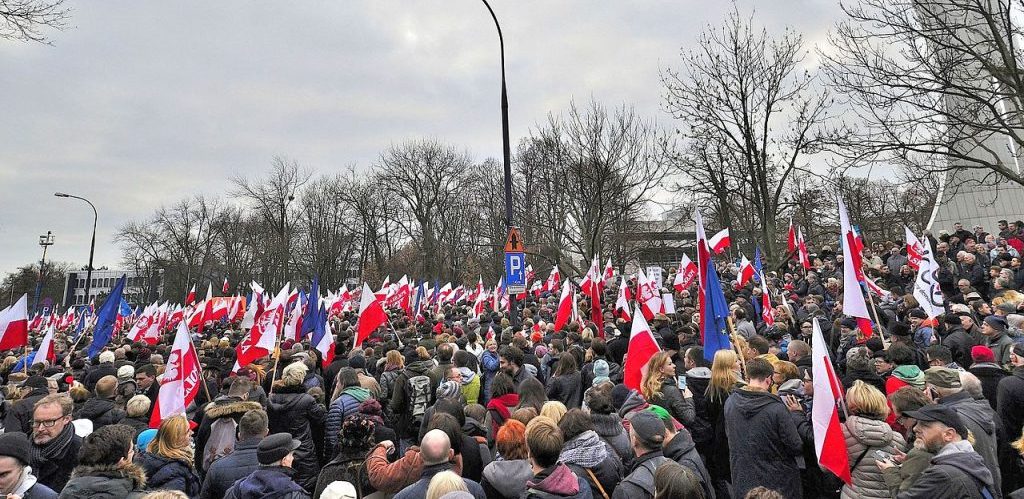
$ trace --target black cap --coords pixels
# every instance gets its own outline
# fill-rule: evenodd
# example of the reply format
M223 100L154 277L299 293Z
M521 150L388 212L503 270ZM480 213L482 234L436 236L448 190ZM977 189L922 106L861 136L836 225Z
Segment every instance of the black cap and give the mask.
M912 418L920 422L939 422L955 430L962 438L966 439L968 434L967 429L959 416L953 408L942 405L935 404L924 406L915 411L907 411L903 413L904 416Z
M24 388L24 387L37 388L48 388L48 380L44 376L34 375L27 378L20 386Z
M292 438L291 434L282 432L273 434L268 436L259 442L257 449L257 456L258 462L262 465L269 465L278 462L301 445L299 440Z
M28 438L24 433L18 432L4 433L0 435L0 456L6 456L15 458L24 465L30 464L30 442Z
M856 319L849 317L845 317L840 322L840 326L852 330L858 330L858 325Z

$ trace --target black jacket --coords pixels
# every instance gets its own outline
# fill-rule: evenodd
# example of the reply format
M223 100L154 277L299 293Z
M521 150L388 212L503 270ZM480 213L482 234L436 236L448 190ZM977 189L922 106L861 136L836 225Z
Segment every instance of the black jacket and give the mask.
M149 419L144 415L139 417L126 417L121 420L119 424L123 424L132 427L135 431L136 438L141 433L149 428Z
M170 489L182 491L191 498L198 498L201 488L201 481L194 467L182 461L147 452L143 452L136 455L136 462L145 470L147 478L147 486L150 490L157 489Z
M1021 435L1024 424L1024 367L1017 367L1010 376L1000 381L997 391L997 412L1001 419L1003 426L1003 431L1005 435L1017 436Z
M764 486L779 492L786 498L798 498L802 496L800 471L797 460L802 454L802 441L795 419L802 416L793 416L779 397L770 393L743 388L732 392L725 404L724 412L727 432L730 444L730 460L735 497L745 497L748 491L758 486ZM755 434L759 438L749 438Z
M994 363L978 363L967 370L973 374L980 380L982 387L982 392L985 398L994 410L997 408L997 396L998 386L1001 380L1011 374Z
M433 365L430 360L420 360L409 363L396 379L393 388L389 405L391 412L396 418L396 424L395 429L400 438L415 438L419 428L414 425L409 409L410 400L406 388L406 381L414 376L427 375ZM430 394L431 399L434 394Z
M78 418L87 419L92 420L94 431L104 426L120 423L126 416L125 411L117 407L114 401L109 399L90 398L85 403L78 414Z
M696 414L693 399L684 398L683 394L678 387L676 379L665 379L662 384L660 393L648 402L664 407L670 414L670 415L685 426L693 425Z
M357 452L343 451L323 467L318 477L313 497L319 497L327 486L336 481L345 481L350 483L355 487L358 497L363 498L377 491L369 482L367 469L365 464L366 452Z
M80 466L75 468L71 479L58 496L62 499L79 499L83 498L98 499L137 499L145 495L146 476L144 471L140 466L133 464L121 469L110 466Z
M581 377L579 372L572 373L559 376L552 376L547 384L546 391L548 400L552 400L562 402L569 409L576 408L580 408L582 404L583 392Z
M314 489L319 471L319 463L313 438L311 426L323 424L326 413L324 406L316 401L312 396L306 393L304 386L278 386L270 396L268 411L270 433L287 432L300 441L301 445L295 452L292 467L294 471L294 480L309 492Z
M200 495L200 499L222 499L226 492L236 481L249 475L259 467L256 451L260 438L254 438L237 442L233 451L215 462L211 465L204 478Z
M34 474L37 478L39 482L56 491L62 490L72 474L72 471L77 464L79 451L82 445L82 439L76 435L73 435L71 441L63 453L58 458L39 461L32 461L31 466Z
M101 363L88 371L83 381L83 383L90 392L94 391L96 383L103 377L109 375L117 377L117 367L112 363Z
M33 390L25 397L15 402L9 409L4 420L4 426L5 432L21 432L30 435L32 434L31 421L35 403L39 401L49 393L47 388L38 388Z
M868 370L852 369L848 369L846 375L842 377L842 382L844 389L849 390L853 385L855 381L859 380L876 388L882 393L886 393L885 384L885 380L881 378L878 374L869 368Z
M689 432L684 429L677 433L672 440L663 445L663 454L667 457L688 468L701 480L701 485L706 499L715 499L714 487L709 474L697 450L694 442Z
M899 494L897 499L980 499L984 497L981 491L982 486L988 487L991 497L1000 497L993 489L993 478L980 455L970 451L949 453L932 458L931 465L920 475L911 488Z
M955 326L949 330L949 332L941 341L942 344L950 349L952 360L965 369L971 367L973 361L971 353L971 349L978 344L978 340L960 326Z

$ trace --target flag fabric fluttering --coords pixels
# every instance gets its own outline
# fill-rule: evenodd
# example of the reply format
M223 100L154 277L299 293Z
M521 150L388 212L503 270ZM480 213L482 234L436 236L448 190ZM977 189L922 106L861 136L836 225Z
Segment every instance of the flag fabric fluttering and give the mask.
M287 283L278 294L271 301L255 321L248 335L236 346L236 361L232 373L253 362L271 354L277 346L277 338L283 326L285 314L285 308L289 294L289 286Z
M647 363L653 355L661 351L659 346L638 304L635 308L634 319L632 323L626 358L623 369L623 383L629 388L640 391L643 377L645 373Z
M847 484L852 483L849 459L844 435L840 425L837 402L842 399L842 386L835 374L826 343L817 319L812 320L813 327L812 338L812 373L813 379L812 424L816 455L820 466L832 472Z
M104 302L97 313L97 322L93 332L93 339L88 349L88 356L92 357L96 355L109 343L112 338L114 330L119 314L121 301L126 280L126 274L123 274L117 281L115 286Z
M713 361L715 352L725 349L731 349L732 345L730 340L727 321L729 314L729 308L718 278L713 262L709 261L707 269L707 286L705 300L705 319L703 332L704 340L704 358L709 361Z
M223 281L222 288L222 294L226 295L228 293L229 287L229 281L227 276L225 276Z
M905 234L908 265L912 268L916 270L920 268L924 247L921 242L909 228L905 226ZM892 269L895 271L898 269Z
M629 306L629 289L626 277L625 275L621 275L619 291L615 307L615 311L617 316L628 322L631 321L631 318Z
M940 268L936 260L929 241L926 237L923 242L923 250L921 254L920 263L913 290L913 295L929 318L935 319L945 313L944 300L937 278Z
M753 277L755 273L754 267L751 261L744 256L741 255L741 261L738 274L738 283L740 287L745 286Z
M322 367L327 367L333 360L335 356L335 342L333 333L327 317L327 314L322 305L316 316L317 323L312 332L311 343L314 349L320 352L322 361Z
M861 260L860 254L857 250L856 236L851 227L846 207L841 197L837 197L838 203L841 231L842 252L844 261L843 277L844 281L843 290L843 314L857 319L859 329L868 337L872 337L872 329L868 310L859 281Z
M698 326L703 340L705 318L706 320L705 311L706 305L705 300L707 280L707 273L708 265L711 260L711 252L708 246L702 218L700 214L699 210L695 210L694 216L695 222L695 233L697 240L697 259L696 263L698 271L698 309L699 319Z
M576 300L575 293L569 280L566 280L563 286L559 301L554 324L555 331L561 331L569 322L572 318Z
M801 228L798 232L797 238L798 260L805 270L810 270L812 266L810 261L809 254L802 230Z
M29 325L27 302L27 294L24 294L20 299L11 306L0 310L0 351L5 350L10 350L27 346Z
M698 273L697 266L685 253L682 258L673 283L674 288L677 292L681 292L689 287L697 277Z
M797 248L797 241L795 229L792 218L790 218L788 231L787 236L787 252L789 255L793 255Z
M195 398L203 381L200 364L196 350L190 338L188 330L184 323L179 323L161 380L158 397L154 404L153 410L150 421L150 428L158 428L163 420L173 416L180 415L185 416L186 408Z
M54 345L54 328L52 325L47 328L42 340L33 358L32 363L33 364L44 361L48 362L52 367L56 362L56 355Z
M731 244L729 229L726 228L713 235L712 238L707 242L711 249L716 254L720 254L726 250Z
M358 348L377 328L383 325L388 321L387 316L381 304L365 282L364 284L360 304L356 335L354 339L354 348Z

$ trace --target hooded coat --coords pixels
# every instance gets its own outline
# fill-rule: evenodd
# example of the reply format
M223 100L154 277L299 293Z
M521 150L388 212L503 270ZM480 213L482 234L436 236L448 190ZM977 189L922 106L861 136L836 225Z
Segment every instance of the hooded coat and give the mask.
M797 459L802 457L802 441L794 418L778 396L762 391L744 388L732 392L726 402L724 410L726 432L730 443L730 467L735 497L744 497L750 489L761 486L777 491L787 498L802 498L801 477ZM759 438L748 438L756 434Z
M885 482L882 471L877 467L874 452L880 450L890 454L907 451L904 438L883 421L860 416L850 416L842 426L843 433L847 449L850 466L856 465L852 470L852 487L844 484L841 494L842 499L865 498L873 498L886 499L890 497L890 491Z
M925 470L911 488L899 494L896 499L982 499L981 486L988 487L992 497L1000 497L993 492L993 478L981 456L972 450L969 442L962 440L946 445L931 461L931 466Z
M480 357L482 380L480 396L480 403L486 406L486 402L489 401L492 381L498 370L500 365L500 361L498 353L485 350Z
M559 457L559 462L566 464L578 477L586 480L593 493L598 493L602 489L610 495L624 475L624 469L621 461L610 445L606 442L593 430L588 430L566 442Z
M690 469L701 481L701 485L706 499L715 499L716 497L712 480L691 436L688 430L683 429L677 433L671 440L663 445L663 452L664 456Z
M526 482L535 476L528 460L499 460L489 463L484 469L481 484L488 498L501 499L518 499L526 490Z
M993 363L984 362L974 364L967 370L976 376L981 383L983 395L994 410L997 408L997 395L999 382L1010 374L1005 370Z
M333 455L338 440L338 436L345 418L358 412L359 406L362 402L370 398L371 394L369 390L360 386L351 386L344 389L337 399L331 403L326 415L325 430L326 448L329 455Z
M87 400L82 407L79 413L78 417L82 419L90 419L93 423L93 431L105 426L120 423L126 416L126 412L116 406L115 402L110 399L103 399L94 397Z
M247 476L259 468L257 453L258 444L261 438L253 438L237 442L233 451L229 454L217 460L210 466L205 475L200 495L200 499L221 499L229 488L238 480Z
M605 414L591 413L591 417L594 427L596 433L609 444L619 457L625 467L629 468L634 457L634 453L630 439L623 426L621 418L616 414Z
M424 359L415 361L407 364L405 369L396 378L392 391L392 395L389 406L391 412L396 418L395 430L399 438L414 439L418 433L419 427L413 424L412 416L409 410L410 400L407 392L406 381L411 378L420 375L429 376L429 372L434 366L432 361ZM431 378L432 386L436 385ZM433 391L429 396L433 397Z
M268 408L269 433L288 432L302 443L295 451L292 466L295 481L308 491L314 489L319 470L319 463L311 427L323 424L325 416L325 408L306 392L302 385L296 386L285 386L277 388L270 397Z
M973 448L982 458L995 482L995 492L1001 494L1001 475L999 465L997 447L997 429L996 420L997 416L985 400L976 400L964 391L940 399L938 404L950 406L956 411L964 425L974 436Z
M266 498L283 499L310 499L309 494L298 484L293 480L294 470L287 468L273 466L275 467L262 467L235 483L227 492L224 499L262 499Z
M209 438L213 422L219 419L229 417L233 418L237 424L241 418L249 410L263 409L261 405L254 401L249 401L234 397L223 396L206 405L203 417L195 433L196 452L198 465L202 468L202 456Z
M558 401L562 403L569 409L576 408L580 408L582 404L583 394L581 375L578 371L571 373L558 376L554 376L547 382L546 393L548 400Z
M137 499L146 494L146 474L140 466L132 464L122 468L117 468L113 465L107 466L79 466L75 468L70 479L58 497L68 499L86 498L95 499Z
M559 463L554 466L543 470L526 482L526 491L521 497L528 499L552 499L559 498L592 499L593 493L586 480L572 472L565 464Z
M201 480L195 468L186 462L152 453L146 452L137 455L136 462L145 470L148 487L152 489L159 489L163 488L177 490L184 492L191 498L197 498L201 491Z

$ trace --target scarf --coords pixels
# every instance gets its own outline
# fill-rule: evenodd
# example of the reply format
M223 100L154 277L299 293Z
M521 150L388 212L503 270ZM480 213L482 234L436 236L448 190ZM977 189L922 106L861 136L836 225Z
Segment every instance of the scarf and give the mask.
M493 398L488 402L487 409L493 409L501 415L504 421L511 417L511 412L509 408L518 405L519 401L519 395L515 393L511 393Z
M67 424L61 433L48 443L41 446L33 444L30 449L31 451L31 462L36 463L53 460L57 459L64 454L71 442L75 434L73 424Z
M587 430L570 441L565 443L565 445L559 456L559 461L565 463L578 465L585 468L593 468L606 459L608 455L607 450L603 441L594 430Z
M31 466L25 466L22 471L22 475L19 482L11 493L19 497L25 497L29 489L37 483L37 478L33 475Z
M358 386L350 386L343 390L342 394L347 394L351 396L359 402L363 402L369 398L371 394L368 389Z

